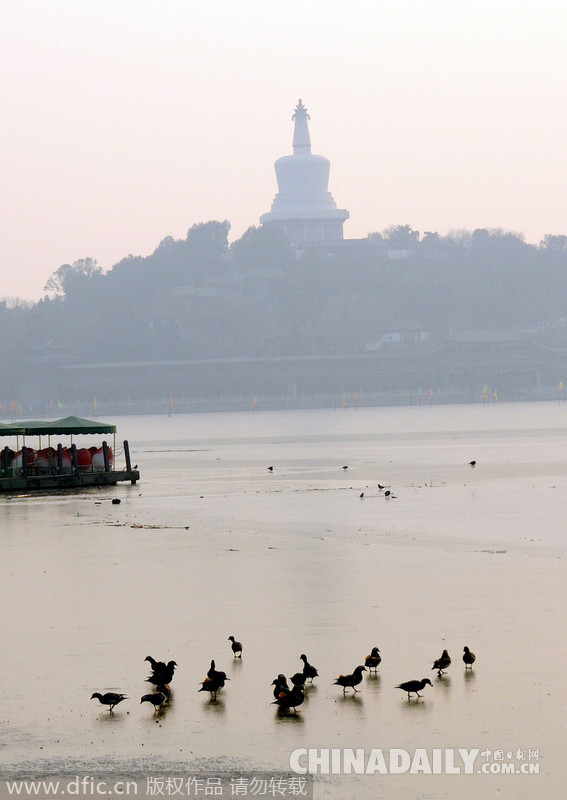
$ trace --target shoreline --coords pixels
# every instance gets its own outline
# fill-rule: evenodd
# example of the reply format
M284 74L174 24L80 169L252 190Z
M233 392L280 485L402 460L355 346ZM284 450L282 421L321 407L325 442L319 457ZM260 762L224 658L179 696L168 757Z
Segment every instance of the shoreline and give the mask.
M123 417L144 415L169 417L186 414L240 412L255 414L270 411L299 411L320 410L342 412L355 412L359 409L397 408L422 409L447 406L481 406L485 408L526 403L552 403L562 406L566 406L566 401L555 386L536 387L513 397L502 396L497 400L486 400L480 392L436 390L431 397L428 389L421 392L397 391L382 392L342 391L335 394L326 393L307 395L277 395L273 396L247 395L215 397L173 398L167 397L126 402L97 398L96 411L91 401L68 400L56 410L48 408L29 408L16 416L4 417L3 421L12 423L30 416L39 419L52 419L56 414L64 413L88 418Z

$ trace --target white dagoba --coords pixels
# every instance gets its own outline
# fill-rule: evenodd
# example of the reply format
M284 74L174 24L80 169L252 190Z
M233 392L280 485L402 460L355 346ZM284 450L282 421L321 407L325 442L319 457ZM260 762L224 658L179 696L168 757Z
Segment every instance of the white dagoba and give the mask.
M349 212L344 209L337 209L336 204L328 188L330 162L326 157L311 154L311 144L308 126L309 115L300 98L291 119L295 122L293 142L293 154L278 159L275 163L278 191L271 206L271 210L260 217L260 222L263 226L278 227L284 230L293 245L343 240L343 224L349 217Z

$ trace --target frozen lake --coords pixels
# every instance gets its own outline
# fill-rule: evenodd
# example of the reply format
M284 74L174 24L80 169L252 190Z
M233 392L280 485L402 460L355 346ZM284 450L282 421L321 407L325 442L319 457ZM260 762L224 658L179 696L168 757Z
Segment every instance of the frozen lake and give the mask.
M153 774L165 767L205 771L249 769L289 770L290 753L296 748L473 749L489 752L477 763L507 761L538 763L540 775L339 775L316 780L315 797L417 800L428 798L559 797L563 795L566 630L567 406L554 403L406 408L126 417L114 420L142 474L139 485L60 495L0 497L1 580L3 663L0 763L5 776L131 769ZM301 652L320 672L297 715L278 715L269 685L279 672L289 676L301 669ZM146 656L178 662L170 705L157 717L139 698L148 691ZM344 696L333 680L360 665L373 646L379 646L383 660L376 676L365 675L358 694ZM197 691L212 660L231 677L216 703ZM404 680L430 677L421 700L411 702L394 686ZM90 694L112 690L130 697L109 714ZM442 679L430 666L446 648L454 661ZM461 659L464 644L478 655L473 672L467 674ZM243 661L232 659L229 634L244 642ZM387 500L376 484L389 486L397 498Z

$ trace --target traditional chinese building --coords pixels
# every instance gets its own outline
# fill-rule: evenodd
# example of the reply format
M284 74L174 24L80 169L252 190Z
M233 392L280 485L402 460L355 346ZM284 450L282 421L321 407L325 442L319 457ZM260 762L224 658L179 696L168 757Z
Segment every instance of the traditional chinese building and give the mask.
M328 188L330 162L326 157L311 154L311 144L308 126L309 115L300 98L292 117L294 123L293 154L279 158L275 163L278 191L272 203L271 210L260 217L260 221L263 226L279 227L284 230L293 245L298 246L309 243L316 243L343 240L343 224L349 217L349 212L344 209L337 209L336 204Z

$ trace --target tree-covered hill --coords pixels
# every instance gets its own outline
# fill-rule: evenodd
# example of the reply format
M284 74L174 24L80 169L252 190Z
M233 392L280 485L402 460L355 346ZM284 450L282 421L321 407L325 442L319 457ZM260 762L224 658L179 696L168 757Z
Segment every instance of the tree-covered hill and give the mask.
M567 236L546 236L538 246L527 244L520 235L498 230L461 231L444 237L432 232L423 235L406 225L371 234L366 239L293 250L281 231L251 227L240 239L229 244L229 221L193 224L184 240L165 237L150 256L126 256L105 273L92 257L61 266L46 282L46 297L33 306L0 305L0 329L2 337L2 368L9 381L38 360L103 362L296 355L357 355L384 333L408 325L445 336L454 331L550 328L567 315Z

